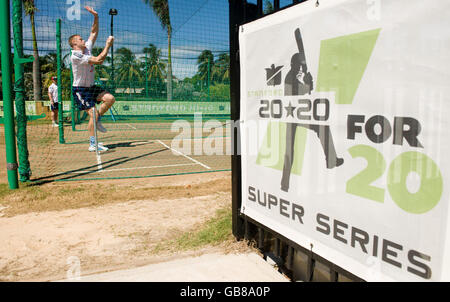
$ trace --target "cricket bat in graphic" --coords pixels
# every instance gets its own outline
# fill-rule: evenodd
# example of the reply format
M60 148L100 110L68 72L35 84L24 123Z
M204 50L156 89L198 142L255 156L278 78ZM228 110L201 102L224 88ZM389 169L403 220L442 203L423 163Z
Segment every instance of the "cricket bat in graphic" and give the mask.
M297 28L294 33L295 39L297 44L299 57L300 62L306 67L304 71L305 75L304 81L309 85L311 90L313 90L313 80L311 74L306 70L308 70L306 62L306 56L303 44L301 33L299 28Z
M321 144L322 149L325 156L326 168L331 169L339 166L343 164L344 160L338 157L335 149L333 139L329 125L328 125L293 123L287 123L286 128L286 142L285 159L281 182L281 190L288 192L289 188L290 177L294 156L294 151L296 127L300 127L312 130L317 136ZM309 83L312 91L312 75L307 71L306 58L301 33L299 28L297 28L294 33L295 39L297 44L299 57L300 62L304 65L305 80Z
M301 29L297 28L294 33L297 45L299 52L299 53L303 55L303 59L306 59L305 56L303 42L301 36L300 30Z

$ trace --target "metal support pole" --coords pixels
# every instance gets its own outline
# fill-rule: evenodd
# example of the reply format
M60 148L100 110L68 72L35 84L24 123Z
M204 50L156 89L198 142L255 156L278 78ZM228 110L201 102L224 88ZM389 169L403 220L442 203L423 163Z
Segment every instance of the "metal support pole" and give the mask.
M257 0L257 7L258 13L258 17L262 17L263 15L263 4L262 0Z
M274 0L274 11L278 11L280 8L280 0Z
M238 54L239 54L239 38L238 33L239 25L244 22L244 17L245 1L241 0L229 0L229 18L230 50L230 90L231 112L230 117L233 122L238 125L237 129L232 129L233 147L233 152L231 157L232 177L232 234L239 240L244 237L244 220L240 217L241 203L241 187L242 183L241 176L241 157L238 153L238 145L237 138L241 136L239 134L240 104L240 67Z
M94 128L94 132L95 148L97 156L99 155L98 146L97 126L97 110L95 105L92 110L93 110L93 118Z
M10 7L9 0L0 1L0 34L1 56L2 78L3 103L4 111L4 127L5 135L7 171L8 184L10 189L16 189L19 187L17 170L18 168L16 156L16 147L14 117L14 112L12 96L12 80L11 57L11 44L10 21Z
M111 75L113 92L114 92L115 86L115 76L114 59L114 45L112 45L111 48ZM113 36L113 19L114 15L112 13L111 16L110 33L111 36Z
M22 0L13 0L13 20L14 46L14 64L15 82L14 86L17 126L17 143L19 163L18 173L20 182L26 182L30 180L31 174L27 141L27 121L25 101L24 76L24 71L23 64L34 61L34 57L28 58L24 58L23 49L23 36L22 15L23 11L22 6Z
M258 235L257 244L257 248L261 251L263 251L264 243L264 232L263 228L259 227L258 226L258 230L257 237Z
M72 90L73 78L72 64L70 62L70 82L69 89L71 104L71 121L72 131L76 131L76 113L75 100L73 96ZM72 54L72 53L71 49L70 52L70 58Z
M274 255L277 257L279 257L280 244L280 240L277 238L275 238L274 243L274 248L273 246L274 251Z
M249 224L248 220L244 220L244 239L249 240Z
M239 145L236 138L240 138L240 64L239 51L239 26L247 22L255 20L258 15L258 9L257 5L248 3L246 0L229 0L229 19L230 63L230 110L231 112L230 117L232 121L237 127L232 129L232 135L233 152L231 157L232 177L232 233L238 240L244 238L244 222L240 215L242 203L242 192L241 187L242 183L241 160Z
M56 26L56 35L57 57L57 75L58 97L58 109L59 113L58 117L59 121L59 143L64 144L65 142L64 136L63 117L63 110L62 91L62 87L61 58L62 57L61 52L61 19L57 19Z
M294 248L290 246L288 246L288 250L286 258L286 267L290 270L292 270L293 266L293 260Z

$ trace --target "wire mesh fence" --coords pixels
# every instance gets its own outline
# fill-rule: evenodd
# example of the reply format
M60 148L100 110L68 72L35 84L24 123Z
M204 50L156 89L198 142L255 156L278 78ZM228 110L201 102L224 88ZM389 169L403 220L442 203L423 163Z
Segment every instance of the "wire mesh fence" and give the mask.
M228 2L220 0L166 1L124 0L59 1L55 0L23 1L23 49L25 56L33 56L35 62L24 64L24 95L26 102L28 149L33 181L149 176L226 170L230 169L230 132L228 120L230 116ZM79 71L74 72L73 48L68 39L75 34L87 42L93 31L98 31L90 49L93 58L101 56L109 36L114 36L114 41L101 64L90 64L94 85L114 97L115 102L104 113L100 104L96 107L102 115L100 127L106 128L107 132L96 131L96 151L89 148L92 135L89 111L79 106L79 100L74 92L74 76L80 77ZM95 24L95 16L85 6L91 7L98 15L98 30ZM108 153L96 152L104 146ZM61 87L55 91L51 84Z

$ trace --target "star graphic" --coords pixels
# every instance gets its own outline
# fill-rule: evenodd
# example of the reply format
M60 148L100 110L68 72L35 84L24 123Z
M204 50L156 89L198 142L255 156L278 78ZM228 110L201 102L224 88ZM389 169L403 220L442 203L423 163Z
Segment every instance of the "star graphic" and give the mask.
M294 117L294 109L297 107L292 106L290 102L289 105L290 106L285 107L285 108L287 112L287 117L291 116Z

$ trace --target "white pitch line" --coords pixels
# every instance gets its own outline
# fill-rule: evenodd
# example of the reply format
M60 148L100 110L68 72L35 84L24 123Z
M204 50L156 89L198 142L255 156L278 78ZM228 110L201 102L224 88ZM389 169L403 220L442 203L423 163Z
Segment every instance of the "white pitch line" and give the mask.
M158 140L157 140L158 142L167 148L179 154L196 163L206 168L207 169L211 169L210 167L190 157L177 150L174 149L163 143L162 141Z
M195 163L190 163L188 164L178 164L168 165L156 166L140 167L130 168L112 169L108 169L100 171L101 172L110 172L115 171L132 170L143 169L160 168L171 167L184 166L195 165Z
M100 152L97 153L99 154L96 154L98 166L98 170L103 170L102 166L101 155L100 157Z
M146 141L131 142L131 145L135 146L144 145L142 144L153 142L157 140L144 140ZM124 140L119 140L117 141L110 141L104 142L104 146L106 144L118 144L123 143L126 141ZM69 148L65 147L56 147L58 148L54 148L54 150L66 150ZM84 145L80 144L74 144L71 146L80 146L79 149L84 148ZM68 144L67 146L69 146Z
M138 129L134 127L129 124L125 124L135 130L136 130Z
M90 170L78 171L70 172L76 174L80 174L88 172L110 172L128 170L146 169L159 168L171 167L184 166L194 165L197 163L190 163L188 164L178 164L168 165L154 166L138 167L130 168L110 169L104 169L100 171L96 170Z
M142 144L154 142L155 142L159 141L157 140L150 139L148 140L141 141L136 144L133 145L138 146ZM182 138L179 140L188 140L193 141L198 140L202 140L206 139L202 137L197 137L195 138ZM121 141L109 141L105 142L105 144L109 144L122 143L125 141L123 140L119 140ZM66 150L69 148L67 147L57 147L53 149L56 150ZM80 149L85 147L81 144L74 144L72 145L65 145L68 146L81 146ZM231 136L225 136L221 138L228 140L231 140ZM220 138L222 137L218 137L216 138Z

